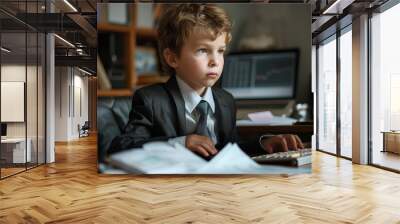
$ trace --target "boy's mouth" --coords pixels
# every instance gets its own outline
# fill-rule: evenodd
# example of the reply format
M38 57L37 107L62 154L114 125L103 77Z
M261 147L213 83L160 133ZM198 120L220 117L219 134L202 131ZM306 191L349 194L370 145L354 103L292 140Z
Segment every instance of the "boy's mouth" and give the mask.
M218 77L218 73L207 73L207 76L211 78L215 78Z

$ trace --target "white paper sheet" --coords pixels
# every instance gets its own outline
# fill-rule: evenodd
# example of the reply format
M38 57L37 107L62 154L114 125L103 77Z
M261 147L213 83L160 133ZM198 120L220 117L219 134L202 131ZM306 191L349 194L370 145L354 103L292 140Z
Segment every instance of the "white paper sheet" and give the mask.
M237 144L227 144L213 159L208 162L199 156L177 143L173 146L166 142L155 142L146 144L140 149L133 149L115 154L108 158L108 161L115 166L120 168L130 173L159 174L284 174L307 173L311 172L310 166L304 167L287 167L271 165L260 165L253 161L248 155L243 152Z
M153 142L144 145L142 149L133 149L125 151L112 155L109 159L112 164L134 173L164 174L194 173L198 168L203 166L208 162L187 149L183 150L180 148L172 147L168 142Z
M236 122L237 126L257 126L272 125L270 126L279 125L293 125L297 120L292 118L284 117L274 117L272 118L267 120L261 121L243 120L239 120Z
M249 171L256 169L260 166L249 157L239 148L237 144L228 143L217 155L204 166L198 169L197 173L205 173L203 174L212 173L233 173L231 174L240 173L246 173Z

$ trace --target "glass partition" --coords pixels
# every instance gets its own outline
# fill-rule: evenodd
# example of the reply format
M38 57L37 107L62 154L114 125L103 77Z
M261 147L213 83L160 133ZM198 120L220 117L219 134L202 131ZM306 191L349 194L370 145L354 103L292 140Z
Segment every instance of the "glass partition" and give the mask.
M1 1L0 6L3 10L0 13L0 42L1 50L0 65L1 97L0 101L1 121L1 133L2 137L0 147L0 179L29 169L45 162L45 62L46 58L45 45L46 44L45 35L35 28L21 21L28 15L24 12L33 13L39 13L44 12L44 1L36 1L32 2L22 1ZM16 13L5 13L9 9L14 9Z
M336 134L337 130L336 119L336 95L337 97L336 85L336 34L319 45L317 52L318 74L317 82L318 94L317 102L318 106L318 119L317 128L318 132L317 139L317 148L322 151L336 154Z
M352 36L351 25L342 31L342 33L339 39L340 43L340 103L340 154L345 157L352 158Z
M46 54L45 49L46 41L44 33L38 33L38 56L37 73L38 71L37 78L37 103L38 101L37 108L37 159L38 165L46 163L45 162L46 155L45 148L45 108L45 95L46 91L45 76Z
M5 131L2 135L1 146L2 168L1 175L4 177L26 170L26 162L31 162L31 154L30 141L27 145L26 134L26 83L27 67L26 63L27 59L27 50L26 46L27 36L25 32L3 32L1 35L1 44L2 48L8 51L2 50L1 63L1 120Z
M38 87L37 89L38 79L38 47L37 49L38 41L38 36L36 32L28 32L27 35L28 42L27 50L28 54L27 69L27 96L26 100L27 108L26 106L27 116L27 142L28 146L27 149L31 151L30 156L31 157L27 164L27 168L33 167L37 165L38 149L37 132L38 132L37 128L38 104L37 100L38 96Z

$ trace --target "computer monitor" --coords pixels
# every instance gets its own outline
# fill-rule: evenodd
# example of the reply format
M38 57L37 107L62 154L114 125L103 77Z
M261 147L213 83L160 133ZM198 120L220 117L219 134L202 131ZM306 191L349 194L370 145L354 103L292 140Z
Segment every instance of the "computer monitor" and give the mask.
M289 50L261 51L251 52L230 53L225 58L224 68L221 79L221 87L231 93L235 99L258 99L262 100L269 99L295 99L296 82L298 70L299 50L295 49L291 49Z
M1 123L1 136L7 136L7 124L5 123Z

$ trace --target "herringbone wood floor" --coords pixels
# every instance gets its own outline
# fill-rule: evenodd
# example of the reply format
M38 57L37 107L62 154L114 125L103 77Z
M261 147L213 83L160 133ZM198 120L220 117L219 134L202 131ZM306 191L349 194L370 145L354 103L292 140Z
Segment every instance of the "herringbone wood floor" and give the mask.
M56 163L40 167L4 180L0 181L0 223L178 223L374 223L400 223L400 175L368 166L351 165L351 162L318 152L313 155L313 174L286 177L278 176L251 176L241 175L219 176L156 176L98 175L96 165L96 143L95 136L66 144L58 144L56 148Z

